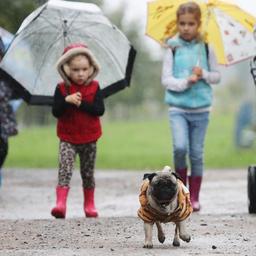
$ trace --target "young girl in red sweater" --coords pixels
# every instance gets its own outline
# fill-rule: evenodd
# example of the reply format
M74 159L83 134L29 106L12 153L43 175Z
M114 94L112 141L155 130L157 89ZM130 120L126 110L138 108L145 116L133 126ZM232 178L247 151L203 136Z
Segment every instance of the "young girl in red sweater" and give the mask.
M66 204L70 182L72 175L75 157L78 153L80 160L80 170L82 181L84 197L84 211L86 217L97 217L98 215L94 202L94 195L95 185L94 170L96 155L96 143L102 133L100 119L99 117L103 115L105 110L103 98L98 82L94 79L98 73L100 68L98 62L93 54L86 45L80 44L72 44L64 49L63 54L57 62L57 69L64 81L58 84L55 91L52 112L57 119L57 135L60 139L59 150L59 161L58 184L56 188L56 206L52 209L51 214L57 218L65 218L66 214Z

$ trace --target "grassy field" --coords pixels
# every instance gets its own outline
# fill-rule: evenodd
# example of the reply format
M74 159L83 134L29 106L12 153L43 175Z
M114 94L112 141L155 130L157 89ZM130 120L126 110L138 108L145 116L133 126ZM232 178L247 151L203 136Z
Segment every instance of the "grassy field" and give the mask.
M106 169L158 169L165 165L172 165L170 130L168 120L163 121L109 122L103 122L103 136L98 143L98 147L97 168ZM43 168L57 168L58 150L58 140L55 134L55 126L49 127L41 127L25 128L21 129L19 135L10 139L9 154L5 166L8 167ZM216 114L212 113L209 129L207 134L205 156L205 162L206 168L247 168L247 166L256 162L255 147L248 149L236 149L234 145L233 132L234 121L232 116Z

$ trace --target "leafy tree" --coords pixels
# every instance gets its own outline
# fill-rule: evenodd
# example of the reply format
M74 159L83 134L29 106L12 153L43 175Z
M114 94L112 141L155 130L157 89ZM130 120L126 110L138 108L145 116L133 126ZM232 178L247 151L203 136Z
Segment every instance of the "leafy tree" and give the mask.
M33 11L38 5L38 3L34 0L21 0L23 1L17 0L11 0L13 1L5 0L1 0L0 3L0 11L1 9L0 16L0 26L4 28L12 33L15 33L21 24L25 17Z

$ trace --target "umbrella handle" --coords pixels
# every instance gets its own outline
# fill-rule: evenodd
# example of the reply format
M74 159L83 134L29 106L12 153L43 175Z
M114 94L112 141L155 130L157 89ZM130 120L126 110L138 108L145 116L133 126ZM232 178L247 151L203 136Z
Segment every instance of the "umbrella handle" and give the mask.
M254 56L254 57L250 62L250 71L254 81L255 87L256 85L256 56Z

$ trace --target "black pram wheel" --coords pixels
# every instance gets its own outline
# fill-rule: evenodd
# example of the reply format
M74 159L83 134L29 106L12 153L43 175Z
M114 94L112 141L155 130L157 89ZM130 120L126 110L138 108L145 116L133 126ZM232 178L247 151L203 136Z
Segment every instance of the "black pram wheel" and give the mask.
M248 169L248 182L247 186L248 194L248 203L249 213L256 213L256 166L249 166Z

